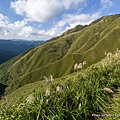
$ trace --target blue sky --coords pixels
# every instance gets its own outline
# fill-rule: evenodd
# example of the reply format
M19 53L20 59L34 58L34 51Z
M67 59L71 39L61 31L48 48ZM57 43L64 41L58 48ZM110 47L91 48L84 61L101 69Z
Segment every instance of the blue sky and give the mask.
M89 24L93 21L103 16L109 15L120 14L120 0L0 0L0 39L17 39L38 40L47 40L51 38L52 37L59 35L65 31L76 26L76 25L80 24L82 25Z

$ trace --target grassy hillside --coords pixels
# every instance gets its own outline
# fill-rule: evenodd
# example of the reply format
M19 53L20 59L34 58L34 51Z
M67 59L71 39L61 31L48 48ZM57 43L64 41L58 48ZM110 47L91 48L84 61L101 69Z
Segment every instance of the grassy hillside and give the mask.
M41 45L29 51L22 55L16 60L12 62L12 60L7 63L0 66L0 80L3 84L8 85L7 92L11 92L17 88L29 83L31 83L39 80L43 80L44 76L48 77L52 74L54 78L57 78L73 73L74 69L73 70L74 66L75 63L79 63L87 60L87 64L83 67L85 68L99 61L104 57L105 57L105 53L112 52L116 51L117 48L120 49L120 19L120 15L115 15L113 16L106 16L101 18L87 26L79 26L79 29L75 28L64 33L62 35L52 39ZM13 63L14 64L10 64L11 63L9 62ZM6 64L10 65L6 66Z
M116 120L120 118L119 113L120 109L119 104L120 98L119 94L120 94L120 59L120 50L118 50L112 55L107 55L107 57L99 62L90 66L88 68L80 70L79 71L61 78L57 79L53 81L40 81L28 84L16 90L7 96L3 96L3 101L1 101L0 114L1 120L8 119L6 118L13 119L34 120L45 119L62 120L66 119L71 120L92 120L97 119L112 120Z
M62 36L64 36L72 33L77 32L81 30L87 26L86 24L86 26L78 25L73 28L68 30L61 35Z

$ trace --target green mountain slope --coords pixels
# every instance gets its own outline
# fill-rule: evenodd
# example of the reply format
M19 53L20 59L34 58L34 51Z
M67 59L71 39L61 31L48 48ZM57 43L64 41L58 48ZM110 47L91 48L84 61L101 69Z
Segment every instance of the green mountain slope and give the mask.
M2 120L6 120L7 118L12 119L35 120L48 119L53 120L51 119L62 120L97 120L101 119L110 120L117 120L120 118L119 113L120 109L119 105L120 99L120 94L119 96L120 90L120 50L116 50L114 54L106 57L98 63L94 64L87 68L58 79L56 79L53 81L45 81L45 80L32 83L25 85L6 96L4 96L1 102L0 109L0 119Z
M7 92L13 91L13 90L26 84L40 80L43 80L44 76L49 77L51 74L55 78L61 77L68 74L72 73L74 70L74 65L75 63L79 63L87 60L87 64L84 66L85 68L96 62L100 61L105 55L105 52L112 52L116 51L117 48L120 49L120 15L115 15L113 16L106 16L101 18L87 26L82 27L81 25L79 29L74 28L71 30L62 34L62 35L52 39L41 45L27 52L22 55L17 57L17 60L12 60L0 66L0 81L4 84L8 85Z

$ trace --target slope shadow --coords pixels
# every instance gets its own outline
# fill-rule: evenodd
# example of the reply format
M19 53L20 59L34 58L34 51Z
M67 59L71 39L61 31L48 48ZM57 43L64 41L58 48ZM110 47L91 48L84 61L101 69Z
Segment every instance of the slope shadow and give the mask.
M0 84L0 100L3 94L4 96L5 89L7 86L1 83Z

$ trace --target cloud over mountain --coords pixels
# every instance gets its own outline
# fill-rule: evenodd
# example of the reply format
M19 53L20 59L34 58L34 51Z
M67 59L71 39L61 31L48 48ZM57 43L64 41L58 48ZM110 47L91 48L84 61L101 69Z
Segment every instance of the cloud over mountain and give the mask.
M0 38L3 39L12 39L12 38L16 39L21 38L21 39L38 40L38 39L43 40L47 40L62 33L67 30L74 27L79 24L84 25L89 24L93 21L101 17L107 15L113 14L117 13L112 11L117 10L115 11L119 12L119 4L116 4L120 1L118 0L115 1L111 0L96 0L98 1L90 0L40 0L13 0L7 1L1 0L0 3Z
M62 1L56 0L46 0L42 1L38 0L18 0L14 2L11 2L11 8L13 8L17 14L22 15L28 18L33 21L44 22L46 22L47 21L66 10L69 10L71 6L75 6L79 4L82 4L86 2L86 0L60 0Z

